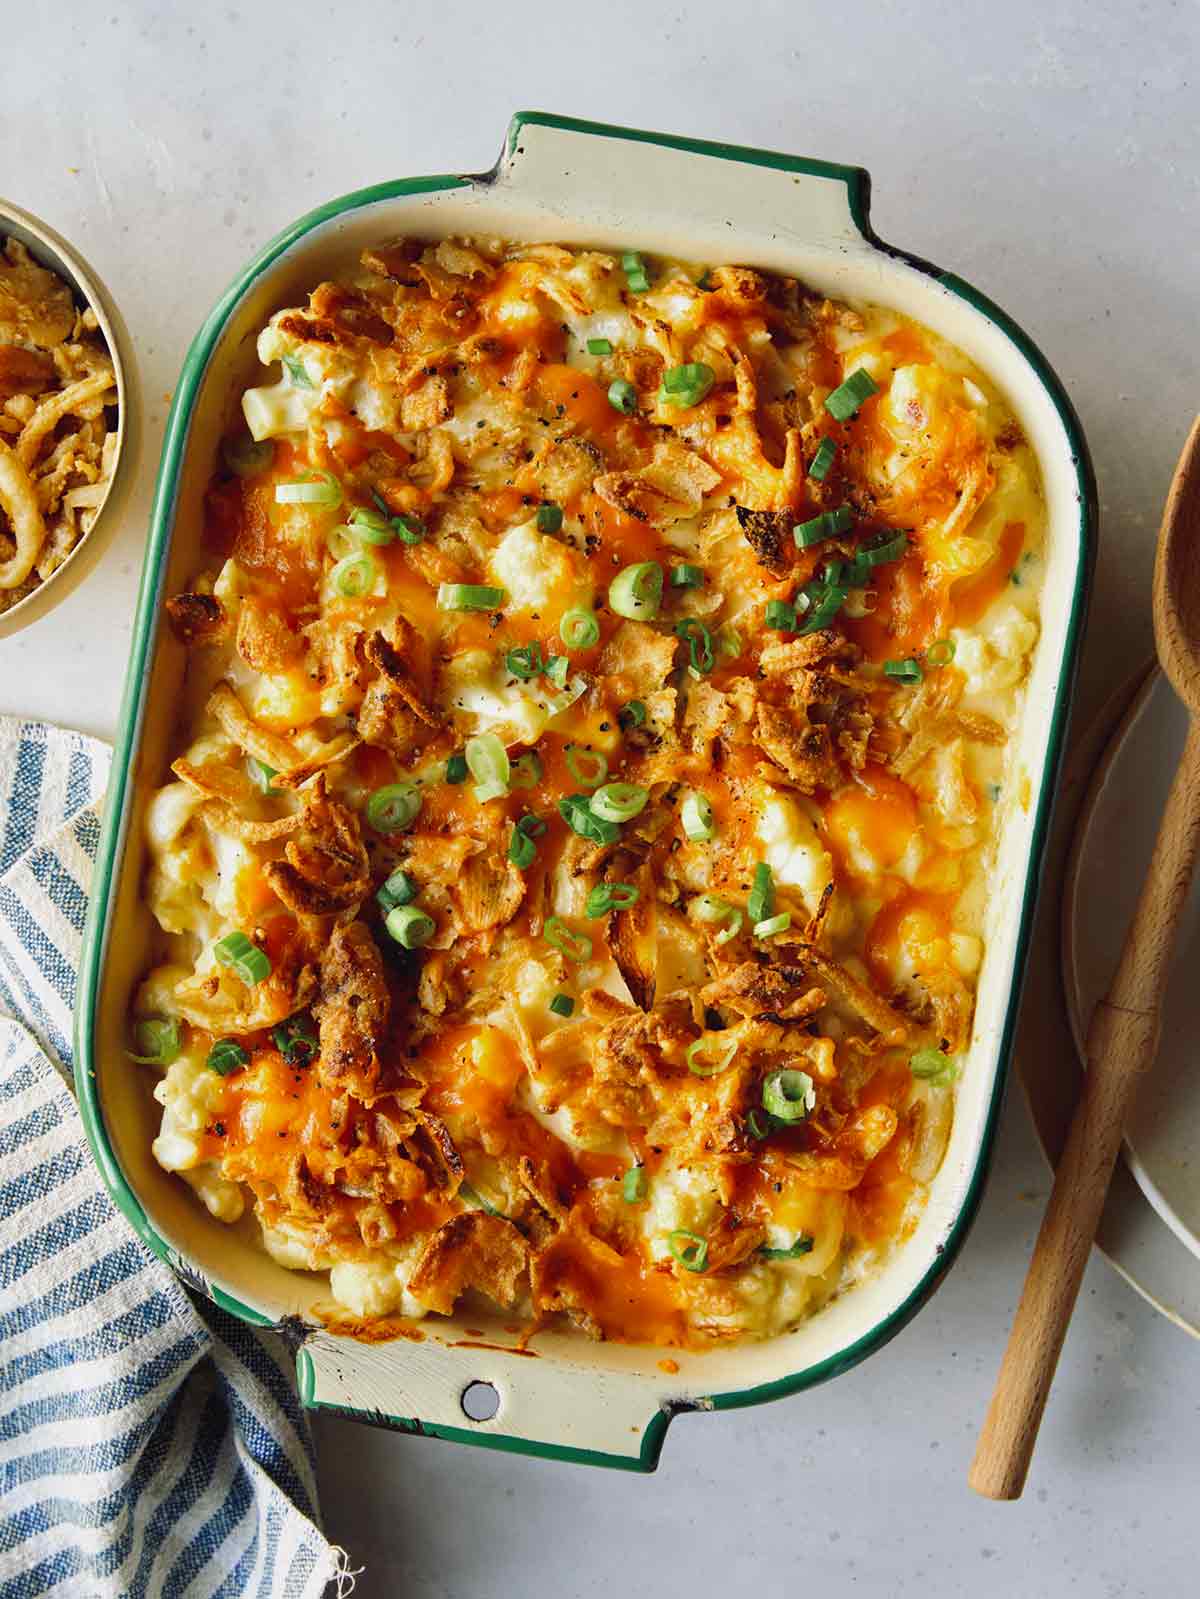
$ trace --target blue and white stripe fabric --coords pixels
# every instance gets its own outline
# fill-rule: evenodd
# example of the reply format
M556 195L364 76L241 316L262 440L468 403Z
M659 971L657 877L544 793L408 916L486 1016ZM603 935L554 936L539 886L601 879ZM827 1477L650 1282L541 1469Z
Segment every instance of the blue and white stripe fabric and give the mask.
M332 1581L350 1591L343 1553L330 1547L319 1530L311 1439L293 1385L292 1364L279 1337L254 1330L188 1291L139 1241L98 1182L70 1090L72 1009L87 893L98 837L97 809L110 764L107 747L79 734L0 717L0 1012L0 1147L0 1599L55 1594L77 1599L244 1599L317 1599Z

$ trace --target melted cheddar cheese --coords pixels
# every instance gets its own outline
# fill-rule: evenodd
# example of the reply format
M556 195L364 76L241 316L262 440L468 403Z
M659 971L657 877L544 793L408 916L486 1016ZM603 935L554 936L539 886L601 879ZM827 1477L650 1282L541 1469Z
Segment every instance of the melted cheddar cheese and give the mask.
M251 1210L271 1256L294 1269L328 1270L334 1299L360 1321L448 1312L479 1295L540 1325L563 1316L595 1336L692 1347L784 1331L874 1270L911 1233L948 1138L983 950L982 908L1036 624L1044 514L1037 464L996 386L944 340L882 307L829 303L796 282L753 271L492 240L387 243L261 330L262 381L242 392L208 490L205 565L167 609L191 655L176 760L148 809L148 902L163 931L162 957L132 1000L131 1024L160 1021L162 1129L153 1152L222 1221Z

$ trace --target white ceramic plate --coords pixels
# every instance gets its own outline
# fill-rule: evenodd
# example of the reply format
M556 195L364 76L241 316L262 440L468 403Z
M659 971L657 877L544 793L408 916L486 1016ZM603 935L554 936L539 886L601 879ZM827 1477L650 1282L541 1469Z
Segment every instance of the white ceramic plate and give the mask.
M1187 716L1165 679L1155 673L1115 736L1094 782L1068 876L1065 908L1064 972L1074 1034L1081 1052L1088 1021L1113 973L1153 847L1168 790L1186 736ZM1141 1085L1126 1135L1126 1159L1137 1183L1160 1216L1190 1250L1200 1255L1200 879L1196 880L1185 907L1174 968L1167 991L1159 1056Z
M1064 911L1074 901L1066 880L1072 842L1087 833L1081 823L1104 776L1106 746L1119 744L1124 725L1137 714L1155 679L1154 671L1144 666L1107 704L1092 723L1077 734L1060 786L1053 833L1047 852L1044 887L1031 946L1015 1057L1038 1137L1051 1165L1055 1164L1065 1142L1082 1075L1073 1035L1081 1032L1078 995L1069 979L1070 1003L1064 1003L1063 973L1070 970L1075 923ZM1200 1262L1148 1202L1124 1159L1117 1164L1097 1234L1098 1248L1129 1285L1176 1325L1200 1339Z

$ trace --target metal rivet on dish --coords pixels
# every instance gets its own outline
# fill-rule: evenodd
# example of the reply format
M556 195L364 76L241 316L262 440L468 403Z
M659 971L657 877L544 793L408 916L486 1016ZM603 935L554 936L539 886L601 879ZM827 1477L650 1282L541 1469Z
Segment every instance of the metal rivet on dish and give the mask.
M470 1383L465 1387L460 1397L461 1408L469 1419L476 1422L484 1422L492 1420L498 1413L500 1402L498 1391L491 1382L477 1380Z

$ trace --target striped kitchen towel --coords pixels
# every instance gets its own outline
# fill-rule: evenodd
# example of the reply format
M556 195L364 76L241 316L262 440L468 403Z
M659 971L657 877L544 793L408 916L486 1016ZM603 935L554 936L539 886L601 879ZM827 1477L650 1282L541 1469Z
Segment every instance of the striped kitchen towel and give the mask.
M189 1291L144 1247L115 1208L95 1173L70 1089L72 1012L87 893L99 833L97 809L107 776L110 751L95 740L38 724L0 717L0 1178L0 1599L52 1594L78 1599L158 1599L162 1596L315 1599L333 1581L344 1594L353 1586L342 1552L330 1547L319 1530L311 1438L293 1386L293 1365L277 1335L256 1331Z

